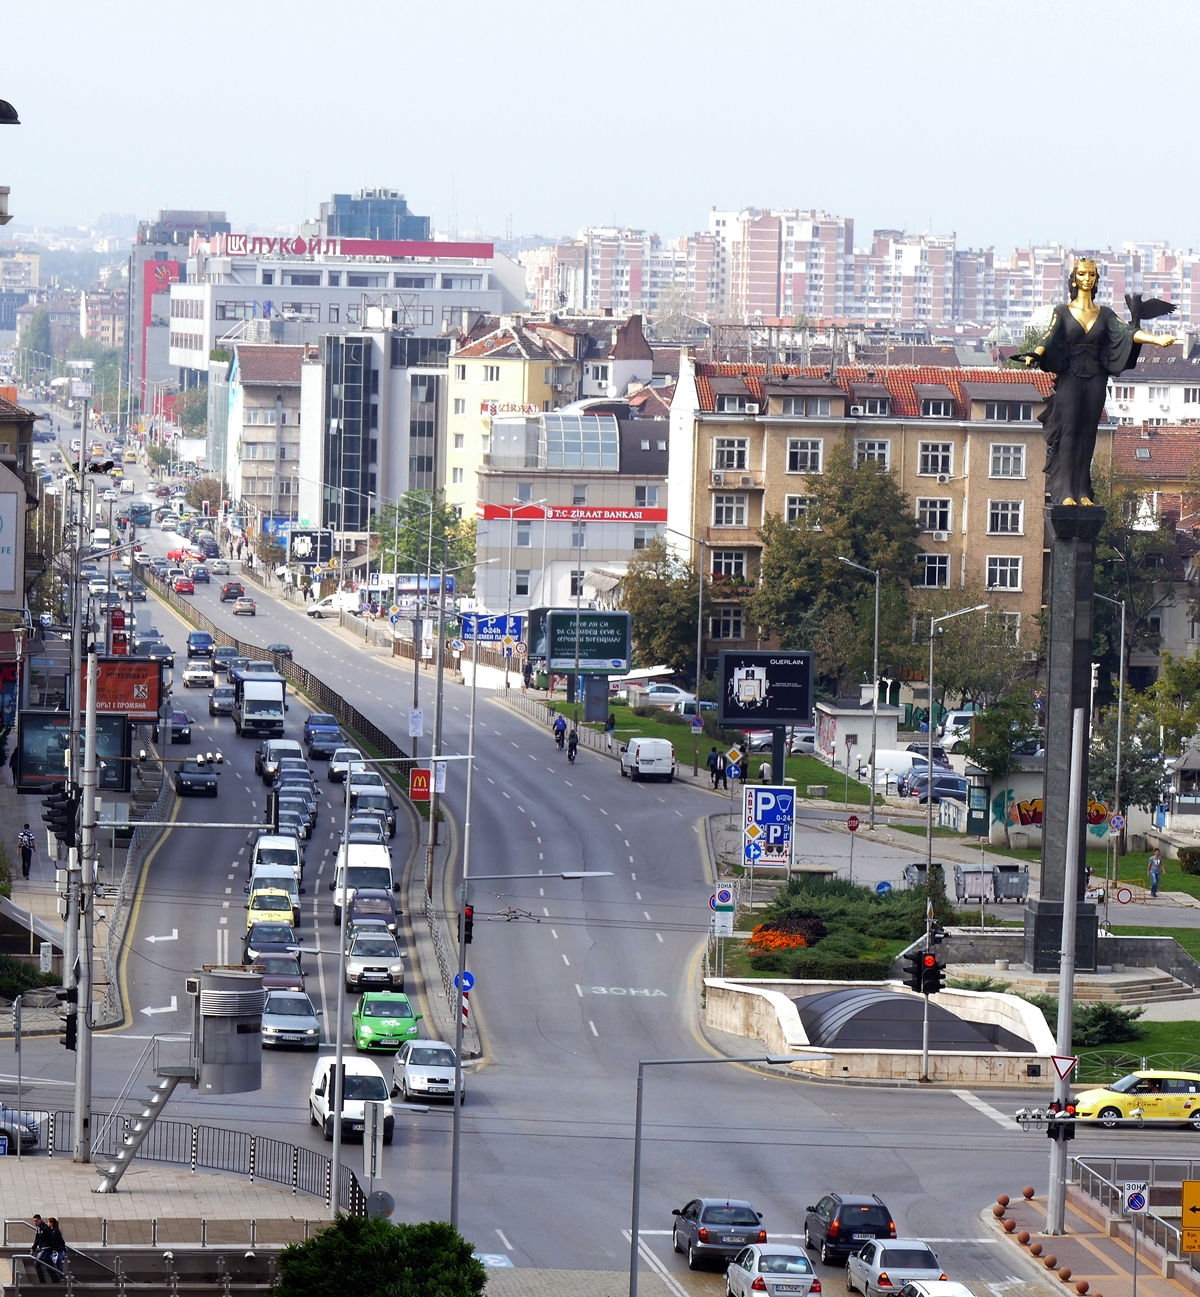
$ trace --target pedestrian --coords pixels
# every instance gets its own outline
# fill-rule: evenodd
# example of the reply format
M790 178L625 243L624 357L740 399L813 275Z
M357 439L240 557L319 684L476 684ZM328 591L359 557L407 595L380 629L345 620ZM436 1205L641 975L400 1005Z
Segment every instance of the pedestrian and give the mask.
M27 821L17 839L21 860L22 874L25 879L29 879L33 852L36 848L36 839Z
M36 1271L39 1283L46 1283L46 1266L53 1266L54 1259L56 1230L51 1223L44 1220L39 1213L34 1213L32 1219L34 1235L30 1253L35 1259ZM57 1238L61 1238L60 1232Z
M760 763L759 772L760 782L766 784L771 784L773 771L771 761L764 760Z
M604 723L604 740L608 745L608 749L611 753L613 742L613 732L617 727L617 712L609 711L608 718Z
M714 784L714 788L721 788L728 789L727 767L728 763L725 754L718 751L716 755L716 760Z
M706 765L709 771L710 777L710 782L713 789L717 788L717 770L718 752L715 744L711 749L706 760Z
M1164 869L1164 863L1160 848L1156 848L1150 857L1148 863L1148 872L1151 890L1151 897L1156 897L1159 885Z

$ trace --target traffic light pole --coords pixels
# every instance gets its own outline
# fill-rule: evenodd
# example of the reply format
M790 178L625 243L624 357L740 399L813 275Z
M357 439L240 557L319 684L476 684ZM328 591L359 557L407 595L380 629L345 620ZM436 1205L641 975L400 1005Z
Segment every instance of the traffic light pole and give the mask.
M1056 1051L1061 1058L1070 1058L1072 1051L1074 977L1076 950L1076 913L1078 896L1080 831L1083 806L1080 774L1083 768L1088 712L1078 707L1073 714L1068 812L1059 979L1058 1013ZM1061 1136L1051 1141L1046 1233L1050 1235L1065 1234L1066 1177L1068 1160L1067 1143ZM1070 1101L1070 1069L1064 1076L1056 1069L1054 1100L1064 1110Z
M930 1080L929 1073L929 1007L930 1003L929 992L923 988L922 1060L920 1081L927 1084ZM929 953L931 949L932 907L931 903L927 899L926 910L925 953ZM932 777L930 777L930 786L928 792L929 799L932 803Z
M92 1051L93 900L98 858L96 839L96 791L97 783L96 742L98 659L94 643L87 654L87 683L81 787L82 791L79 847L80 881L71 891L78 896L77 912L83 919L83 935L77 961L76 987L78 991L73 1161L86 1163L91 1161Z

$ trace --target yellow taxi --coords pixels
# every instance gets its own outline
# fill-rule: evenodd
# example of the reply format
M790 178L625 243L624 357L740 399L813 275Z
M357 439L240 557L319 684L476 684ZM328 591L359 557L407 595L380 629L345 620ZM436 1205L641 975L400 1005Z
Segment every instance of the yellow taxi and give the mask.
M287 892L280 889L264 888L255 891L251 896L247 909L247 929L258 923L283 923L291 925L294 919L294 913L291 898Z
M1105 1087L1087 1090L1079 1094L1075 1100L1078 1117L1095 1119L1098 1124L1108 1129L1116 1128L1123 1120L1149 1119L1187 1123L1200 1132L1200 1073L1148 1070L1131 1073Z

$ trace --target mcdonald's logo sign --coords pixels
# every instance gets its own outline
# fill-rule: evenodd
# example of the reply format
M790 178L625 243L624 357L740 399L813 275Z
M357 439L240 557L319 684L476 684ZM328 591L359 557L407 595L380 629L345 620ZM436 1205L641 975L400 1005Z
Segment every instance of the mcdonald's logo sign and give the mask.
M410 775L409 797L412 802L422 801L429 802L431 794L431 771L427 769L411 768Z

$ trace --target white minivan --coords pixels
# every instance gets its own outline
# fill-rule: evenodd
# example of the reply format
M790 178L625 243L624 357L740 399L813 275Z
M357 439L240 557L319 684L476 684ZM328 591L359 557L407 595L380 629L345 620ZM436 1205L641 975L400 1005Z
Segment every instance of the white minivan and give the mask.
M384 1106L384 1144L392 1144L394 1128L394 1118L389 1086L377 1064L372 1059L348 1056L344 1060L344 1074L341 1116L343 1135L364 1132L364 1102L381 1102ZM333 1137L333 1112L332 1079L335 1057L331 1054L320 1057L314 1068L310 1085L309 1107L311 1124L322 1128L325 1140L330 1142Z
M928 763L926 754L905 750L878 749L876 753L875 768L876 791L887 792L895 789L899 776L908 774L916 765L924 770ZM858 778L869 780L871 768L869 754L860 759L857 774Z
M674 778L676 767L673 745L666 739L645 737L634 737L620 748L620 774L635 780L643 778L660 778L670 782Z
M391 868L391 855L386 845L379 843L352 843L340 846L336 862L334 878L328 885L334 896L334 922L339 926L341 922L342 908L357 889L363 888L398 891L400 886L393 879Z

